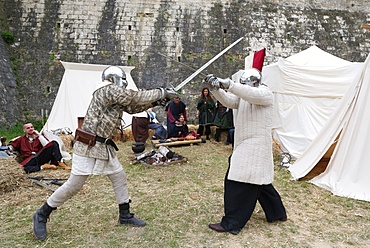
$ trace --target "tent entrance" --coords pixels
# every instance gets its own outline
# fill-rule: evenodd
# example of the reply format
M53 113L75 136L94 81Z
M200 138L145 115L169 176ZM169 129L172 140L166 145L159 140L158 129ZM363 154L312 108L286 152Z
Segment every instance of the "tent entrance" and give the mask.
M309 180L319 175L325 171L330 161L332 155L338 142L341 132L340 132L335 140L332 144L327 151L319 161L309 173L305 176L298 180L304 180L302 181Z

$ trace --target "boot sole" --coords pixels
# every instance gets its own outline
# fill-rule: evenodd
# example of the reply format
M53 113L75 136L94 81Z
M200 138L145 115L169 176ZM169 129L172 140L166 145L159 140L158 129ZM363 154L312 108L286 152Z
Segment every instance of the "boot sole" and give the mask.
M128 222L121 223L119 220L118 223L119 225L123 225L135 227L142 227L146 226L146 225L145 221L144 224L140 225L135 224Z

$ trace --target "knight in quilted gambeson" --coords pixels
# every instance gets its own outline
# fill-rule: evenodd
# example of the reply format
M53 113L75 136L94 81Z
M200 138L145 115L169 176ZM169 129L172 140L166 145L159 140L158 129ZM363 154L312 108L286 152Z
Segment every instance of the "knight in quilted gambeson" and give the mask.
M161 88L149 90L136 90L126 89L127 84L125 72L120 67L114 66L110 66L103 71L102 76L102 82L94 92L82 126L83 130L96 135L96 144L91 146L80 141L76 141L73 148L72 169L69 179L49 197L42 207L36 211L33 217L33 229L35 236L39 239L43 240L47 237L46 226L47 220L52 211L64 204L66 201L79 192L89 175L94 175L103 174L108 176L112 183L119 209L119 214L118 223L123 225L140 226L145 226L147 222L135 217L129 210L131 201L129 197L126 174L115 153L116 146L111 139L119 126L124 112L132 114L144 111L151 107L164 103L173 99L179 95L172 89Z

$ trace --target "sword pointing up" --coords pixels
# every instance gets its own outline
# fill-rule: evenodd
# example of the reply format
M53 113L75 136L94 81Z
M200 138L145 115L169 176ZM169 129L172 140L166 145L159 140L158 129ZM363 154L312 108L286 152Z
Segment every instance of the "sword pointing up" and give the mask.
M241 37L233 43L227 47L225 49L215 56L205 64L197 70L182 82L174 88L175 92L179 90L189 82L206 68L221 56L234 46L241 41L244 37Z

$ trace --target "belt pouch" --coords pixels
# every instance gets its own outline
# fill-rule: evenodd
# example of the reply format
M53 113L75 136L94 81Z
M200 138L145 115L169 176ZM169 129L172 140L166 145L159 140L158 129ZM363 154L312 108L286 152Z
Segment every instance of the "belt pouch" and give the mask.
M79 141L86 144L90 146L94 146L96 143L96 135L92 133L91 133L79 128L77 128L75 134L75 140Z

